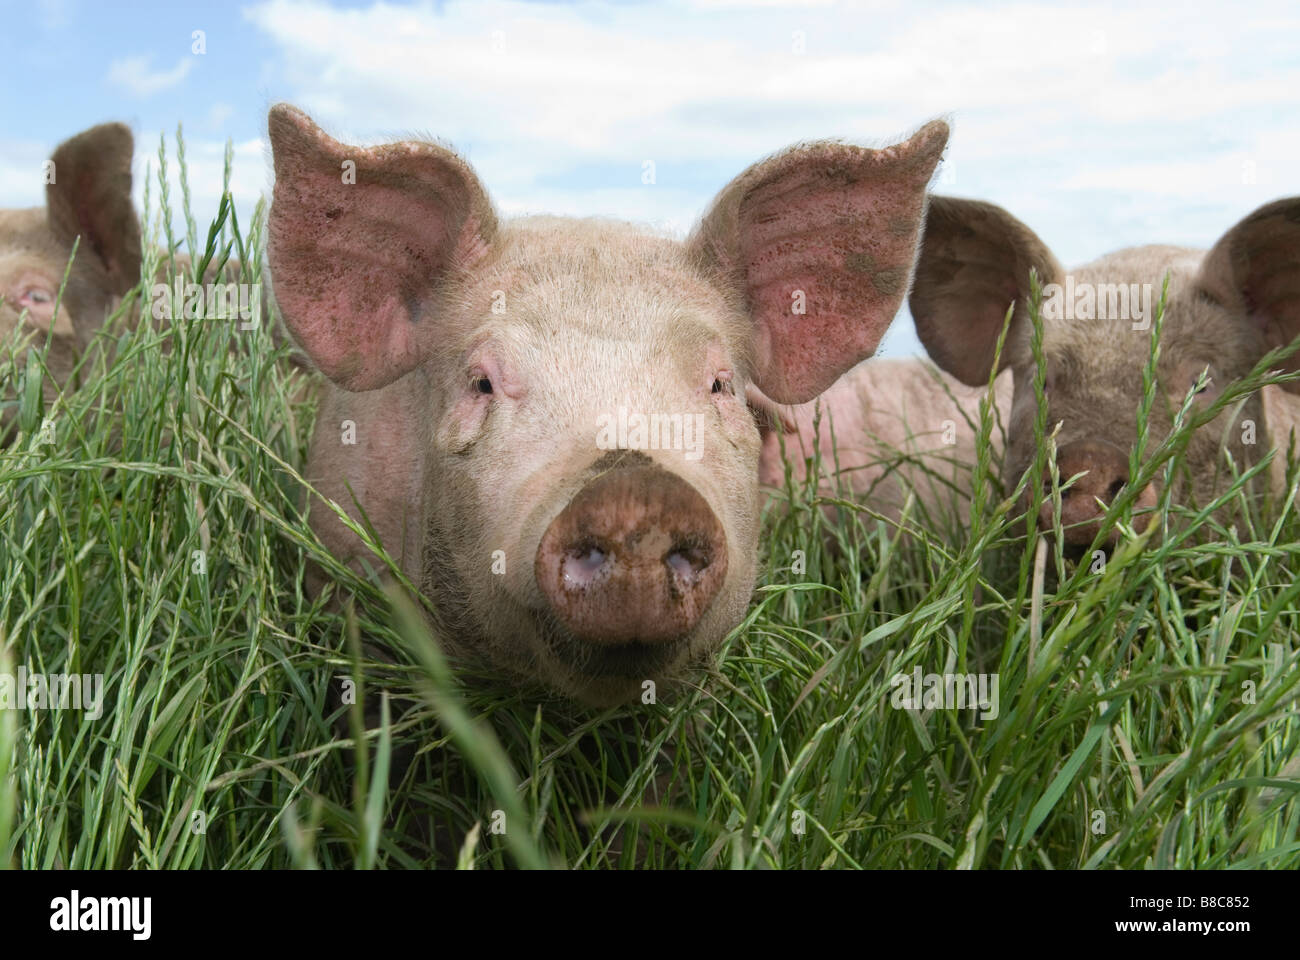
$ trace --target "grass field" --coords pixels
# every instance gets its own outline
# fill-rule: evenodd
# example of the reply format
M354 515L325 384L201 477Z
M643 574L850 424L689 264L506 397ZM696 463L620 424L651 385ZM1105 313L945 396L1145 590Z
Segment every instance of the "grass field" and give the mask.
M971 480L980 492L967 530L952 542L931 519L909 517L910 536L846 500L832 526L811 490L790 485L774 505L763 536L764 571L748 615L696 686L654 703L595 713L445 662L411 603L342 569L324 553L303 520L301 467L314 413L297 370L263 327L208 321L129 331L119 315L103 331L116 350L92 355L54 407L42 410L40 351L0 355L0 383L17 387L21 434L0 452L0 672L103 673L105 712L0 710L0 863L30 868L493 867L1023 868L1294 867L1300 864L1300 781L1281 771L1299 752L1300 525L1293 510L1250 503L1240 482L1228 496L1244 513L1230 528L1209 511L1163 506L1152 527L1115 508L1128 542L1100 570L1066 561L1052 540L1026 536L987 452ZM185 197L169 196L152 183L149 224L186 220L186 237L153 228L159 248L232 252L247 283L260 282L259 220L239 231L227 215L206 241ZM1000 702L996 718L971 709L897 709L894 676L920 672L997 674ZM306 561L321 562L356 603L338 614L303 588ZM1180 437L1147 437L1140 459L1149 478L1180 469ZM386 646L392 662L362 652Z

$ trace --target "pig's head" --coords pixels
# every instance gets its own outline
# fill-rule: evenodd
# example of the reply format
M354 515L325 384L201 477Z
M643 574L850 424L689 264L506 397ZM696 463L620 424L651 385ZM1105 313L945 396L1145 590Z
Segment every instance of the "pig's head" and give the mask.
M436 144L408 142L364 149L336 143L294 109L278 105L269 116L276 177L267 247L276 300L289 328L322 371L343 391L400 390L419 417L394 433L392 458L413 461L421 477L424 540L419 578L446 625L447 640L494 664L591 703L619 702L711 653L744 616L758 571L760 433L745 397L750 387L783 404L808 401L875 348L906 293L923 216L925 189L946 142L946 125L934 122L900 145L879 151L831 142L797 147L752 167L725 188L685 243L618 222L539 217L499 222L480 183L465 162ZM347 160L355 166L355 184L340 177Z
M52 325L53 335L46 361L55 381L63 384L84 349L122 296L138 283L141 263L140 229L131 200L132 134L122 124L106 124L89 129L57 147L50 161L45 208L0 210L0 339L8 339L20 325L37 333L31 342L39 349ZM57 317L53 310L74 243L81 237ZM54 384L46 382L46 402L53 398ZM0 425L12 416L6 408L7 417L0 415Z
M1196 411L1213 402L1226 384L1247 374L1265 353L1300 336L1300 197L1281 200L1257 209L1225 234L1209 252L1158 246L1124 249L1067 274L1034 232L996 205L968 200L935 196L930 205L910 303L919 336L936 363L969 385L987 382L1006 310L1016 303L1000 367L1014 370L1014 394L1004 466L1013 483L1033 464L1035 403L1028 311L1030 268L1035 269L1044 287L1044 341L1048 431L1059 422L1058 465L1062 481L1084 471L1088 473L1062 494L1062 523L1067 543L1079 549L1093 543L1104 508L1129 481L1129 453L1135 442L1154 312L1166 271L1170 279L1157 371L1159 391L1148 422L1153 445L1168 435L1187 394L1208 366L1210 381L1193 400ZM1259 395L1255 393L1242 406L1231 405L1193 435L1185 458L1194 485L1173 495L1193 495L1202 506L1229 480L1222 452L1226 446L1239 466L1256 461L1267 443ZM1155 506L1158 492L1150 486L1138 494L1138 507ZM1247 418L1258 426L1259 443L1248 445ZM1049 503L1041 525L1051 525Z

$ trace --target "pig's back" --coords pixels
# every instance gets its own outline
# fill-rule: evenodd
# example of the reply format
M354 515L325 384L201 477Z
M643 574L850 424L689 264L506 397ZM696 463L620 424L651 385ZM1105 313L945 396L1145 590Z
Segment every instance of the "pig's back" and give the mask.
M1175 284L1194 275L1205 255L1205 250L1180 246L1155 244L1120 249L1069 271L1075 275L1076 283L1150 283L1159 287L1166 272L1172 273L1171 282Z

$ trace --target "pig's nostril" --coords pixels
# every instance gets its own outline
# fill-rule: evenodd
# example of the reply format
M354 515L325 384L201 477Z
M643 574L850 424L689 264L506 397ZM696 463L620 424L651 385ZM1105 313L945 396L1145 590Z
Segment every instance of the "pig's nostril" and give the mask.
M610 568L609 555L599 546L592 543L581 545L567 553L562 563L562 576L566 586L577 588L587 587L600 578Z
M1121 479L1116 479L1110 486L1108 490L1109 500L1112 501L1119 496L1119 494L1125 485L1125 481Z
M663 560L670 570L683 585L690 586L698 581L710 564L710 559L707 553L695 545L677 545Z

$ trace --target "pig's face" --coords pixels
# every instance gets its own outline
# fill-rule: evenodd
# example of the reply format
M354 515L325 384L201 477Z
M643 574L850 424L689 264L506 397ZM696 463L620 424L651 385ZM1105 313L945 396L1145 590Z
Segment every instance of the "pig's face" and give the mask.
M433 597L462 591L467 603L462 624L480 624L477 646L493 660L547 679L553 686L595 701L623 698L628 680L668 675L710 650L744 613L756 574L759 502L756 475L760 436L743 394L755 371L750 320L689 260L680 242L652 237L626 225L539 219L519 221L503 231L501 257L470 278L457 296L468 335L430 362L433 457L442 466L427 477L432 549L425 550L425 587ZM488 571L494 553L500 560L496 576Z
M47 207L0 212L0 341L31 333L30 345L44 347L46 331L53 331L45 363L53 379L44 382L46 404L54 399L57 384L65 384L79 357L120 297L138 282L141 258L139 227L130 198L132 139L129 129L119 124L106 124L86 131L61 145L51 157L53 181L46 187ZM0 432L12 421L15 396L10 386L1 397ZM81 239L56 316L55 304L76 238Z
M1157 392L1148 420L1151 449L1171 432L1176 413L1207 367L1210 379L1193 398L1193 413L1211 405L1227 384L1248 374L1264 353L1300 332L1295 318L1300 274L1300 201L1282 201L1256 211L1208 253L1161 245L1120 251L1073 271L1064 271L1037 237L999 208L971 201L937 197L931 211L911 303L921 337L937 362L970 384L988 377L994 342L1007 307L1017 302L1001 365L1012 369L1015 383L1005 462L1008 478L1018 479L1034 461L1035 375L1027 310L1031 266L1044 284L1043 343L1048 431L1059 423L1058 466L1062 480L1087 471L1062 497L1062 520L1068 545L1084 548L1094 540L1102 511L1129 481L1129 453L1135 442L1154 313L1166 272L1170 279L1156 372ZM1255 462L1266 448L1261 400L1256 393L1225 409L1192 436L1185 458L1190 483L1173 492L1204 505L1231 481L1223 452L1228 451L1240 468ZM1159 493L1154 484L1139 493L1137 506L1154 507ZM1043 525L1050 525L1051 504L1045 504Z
M498 666L594 704L625 700L710 654L742 619L757 573L759 431L745 398L749 392L787 404L808 401L875 348L907 289L923 212L924 191L946 141L946 126L933 123L904 144L881 151L825 142L790 151L753 167L726 188L686 243L613 222L533 217L501 225L465 162L434 144L405 143L361 150L333 142L293 108L276 107L269 122L277 176L268 237L275 296L289 328L340 391L401 390L401 409L421 411L369 454L413 466L402 474L421 478L405 508L422 516L419 581L436 606L448 640ZM367 468L340 462L354 489L367 486ZM326 472L347 452L312 451ZM403 509L376 496L369 512ZM355 167L355 184L338 177L349 159Z
M77 343L71 309L64 305L55 319L54 312L55 302L69 251L50 231L44 209L37 209L0 211L0 294L4 298L0 306L0 337L7 342L18 332L22 335L34 332L33 343L43 343L42 331L49 330L53 321L53 335L46 363L57 378L62 379L69 373L76 359Z

